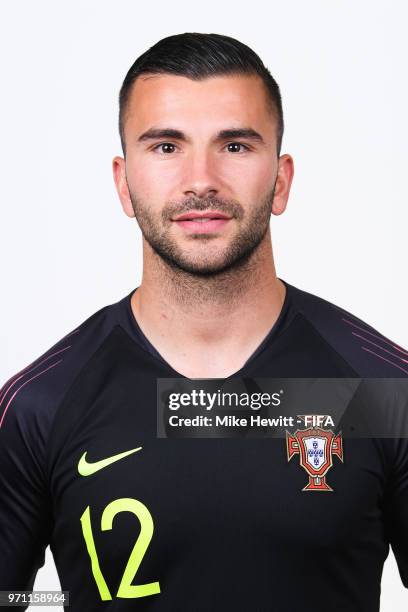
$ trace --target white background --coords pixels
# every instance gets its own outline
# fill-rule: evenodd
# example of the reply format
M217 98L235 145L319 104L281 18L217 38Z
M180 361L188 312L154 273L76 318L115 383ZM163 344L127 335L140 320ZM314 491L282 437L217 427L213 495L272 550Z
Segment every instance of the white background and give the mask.
M96 310L123 297L139 284L141 277L141 240L136 221L123 215L110 171L113 156L121 153L117 127L119 90L126 72L137 56L164 36L187 31L212 32L233 36L252 47L261 57L281 86L286 127L282 151L294 156L295 176L287 211L280 217L272 217L272 236L277 274L292 284L323 297L352 312L401 345L408 346L406 265L407 199L406 173L408 132L406 5L403 1L291 0L276 2L189 2L72 1L16 1L2 5L0 22L1 80L1 264L0 377L2 382L32 361ZM397 612L408 608L408 592L402 586L392 554L386 562L382 587L382 612ZM35 588L60 588L49 549L46 564L38 573Z

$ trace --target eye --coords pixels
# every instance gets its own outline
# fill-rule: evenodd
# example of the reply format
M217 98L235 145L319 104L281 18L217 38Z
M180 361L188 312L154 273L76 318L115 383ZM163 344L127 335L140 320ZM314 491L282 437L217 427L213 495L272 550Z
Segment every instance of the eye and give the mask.
M154 146L152 150L155 151L157 150L161 147L166 148L163 150L162 148L161 153L167 154L172 153L174 152L175 146L174 144L170 143L162 142L164 143L160 143ZM169 150L169 148L173 148L173 150Z
M237 151L236 149L240 147L244 147L245 150L248 151L250 150L248 146L243 144L244 143L237 142L233 142L226 145L229 149L229 152L238 153L242 151ZM233 148L232 150L230 149ZM234 149L235 147L235 151Z

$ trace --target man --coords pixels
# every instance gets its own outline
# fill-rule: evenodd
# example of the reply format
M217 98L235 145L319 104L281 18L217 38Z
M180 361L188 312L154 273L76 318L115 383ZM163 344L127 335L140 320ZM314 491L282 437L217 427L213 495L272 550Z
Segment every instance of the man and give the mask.
M316 473L302 491L306 474L290 459L300 448L294 437L270 439L158 439L156 405L157 379L267 377L308 378L405 378L408 373L408 352L350 313L277 277L272 252L269 217L285 211L293 175L293 159L280 153L283 123L280 89L258 56L240 41L216 34L186 33L162 39L134 62L120 91L120 132L124 156L112 160L115 183L124 212L137 220L143 234L143 277L140 286L119 301L93 314L4 385L0 397L0 590L30 589L50 543L63 590L70 591L70 610L266 611L291 612L295 610L378 611L382 568L391 541L404 585L408 587L408 454L405 440L348 440L329 443L345 466L332 465L330 487ZM313 457L319 466L320 444L314 440Z

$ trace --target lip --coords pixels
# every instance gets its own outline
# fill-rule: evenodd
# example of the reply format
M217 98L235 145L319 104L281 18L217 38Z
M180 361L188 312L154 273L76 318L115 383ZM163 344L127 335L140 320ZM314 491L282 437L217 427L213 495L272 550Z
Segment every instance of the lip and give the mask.
M176 225L186 231L196 234L207 234L216 233L222 230L225 225L229 223L230 218L210 218L202 216L199 218L206 219L202 221L195 221L191 219L175 220Z
M193 219L201 218L216 219L220 219L227 220L231 218L227 215L219 211L206 211L202 212L196 211L192 211L181 215L172 220L175 221L190 221ZM206 223L204 222L197 222L200 223Z

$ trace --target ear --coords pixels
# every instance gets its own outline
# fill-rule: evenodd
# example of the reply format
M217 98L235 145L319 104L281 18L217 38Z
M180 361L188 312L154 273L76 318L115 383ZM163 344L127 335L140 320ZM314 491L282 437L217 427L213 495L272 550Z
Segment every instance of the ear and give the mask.
M113 159L112 164L114 180L116 187L122 206L123 210L128 217L135 217L135 215L130 197L129 191L126 178L126 163L125 159L119 156L115 156Z
M288 199L294 172L294 164L293 159L289 154L280 155L278 162L278 171L272 208L272 214L279 215L285 211Z

